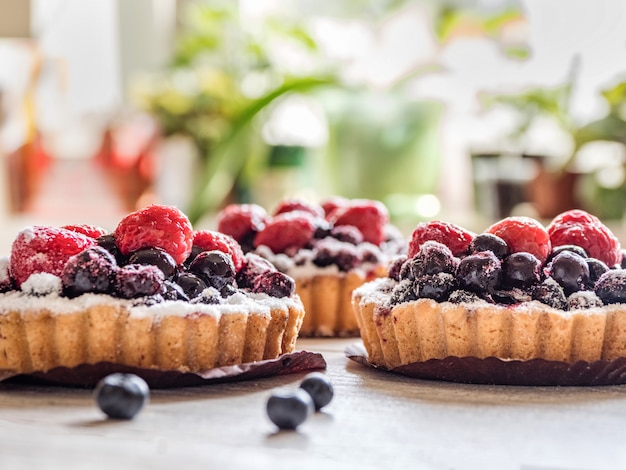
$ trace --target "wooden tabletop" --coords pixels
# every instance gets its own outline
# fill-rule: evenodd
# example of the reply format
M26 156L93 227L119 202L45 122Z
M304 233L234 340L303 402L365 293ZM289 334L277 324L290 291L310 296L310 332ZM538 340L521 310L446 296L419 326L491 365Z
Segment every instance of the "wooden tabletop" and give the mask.
M335 388L335 398L325 410L312 416L296 431L278 431L265 414L265 403L274 387L296 387L304 374L181 389L153 390L149 404L133 421L108 421L94 403L90 390L0 383L0 469L173 469L217 468L292 469L358 468L574 470L626 469L626 386L588 387L523 387L472 385L411 379L368 368L345 358L344 349L356 339L300 339L298 349L321 352L328 363L327 372Z

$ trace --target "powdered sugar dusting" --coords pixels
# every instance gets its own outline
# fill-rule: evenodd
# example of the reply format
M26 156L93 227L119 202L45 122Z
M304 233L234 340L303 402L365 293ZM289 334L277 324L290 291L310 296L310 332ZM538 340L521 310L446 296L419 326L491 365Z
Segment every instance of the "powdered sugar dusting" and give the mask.
M59 295L62 291L62 282L59 277L49 273L35 273L30 275L26 281L22 284L21 288L24 293L38 296L42 296L50 294L54 294Z

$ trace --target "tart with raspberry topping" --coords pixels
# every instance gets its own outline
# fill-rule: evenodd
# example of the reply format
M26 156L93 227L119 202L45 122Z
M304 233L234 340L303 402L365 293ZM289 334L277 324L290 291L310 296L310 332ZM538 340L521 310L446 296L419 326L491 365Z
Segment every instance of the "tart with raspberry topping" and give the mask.
M282 272L294 278L297 292L303 303L306 313L300 332L300 336L358 336L358 325L351 306L352 291L363 283L386 274L389 261L404 249L402 236L389 222L389 216L386 207L378 201L332 197L319 204L297 199L285 199L270 213L260 206L253 204L232 204L221 210L217 220L217 230L235 238L246 252L268 260Z
M407 255L396 259L389 269L389 275L365 284L353 292L353 303L369 363L389 369L446 358L498 358L505 361L527 361L538 359L573 364L579 361L612 361L626 356L626 271L622 266L623 253L618 239L599 219L581 210L572 210L559 215L546 227L537 221L526 217L509 217L498 222L477 235L455 225L437 221L419 224L412 235Z
M139 368L197 373L215 368L272 359L293 351L304 313L293 279L277 270L271 263L264 261L263 269L257 269L253 255L245 255L237 242L227 235L206 230L195 231L184 214L173 206L152 205L124 217L112 233L97 227L78 225L59 227L37 226L25 228L15 237L10 255L0 259L0 370L22 373L45 372L55 368L106 362Z

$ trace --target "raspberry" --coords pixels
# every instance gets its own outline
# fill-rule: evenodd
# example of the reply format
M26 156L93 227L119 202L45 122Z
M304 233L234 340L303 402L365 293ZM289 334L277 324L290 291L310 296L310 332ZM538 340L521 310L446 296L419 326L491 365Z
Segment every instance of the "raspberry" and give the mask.
M336 210L330 220L334 226L347 225L351 225L357 227L363 235L365 241L369 242L376 245L381 245L386 239L385 227L389 221L389 215L386 207L381 202L370 200L353 200L345 207Z
M408 252L408 257L412 258L419 253L422 244L430 240L444 244L451 250L453 255L458 257L465 254L475 234L457 225L447 222L439 221L421 222L413 231L409 245Z
M267 224L264 229L257 234L254 239L254 246L257 247L263 245L267 246L275 253L283 253L288 249L300 249L307 245L312 239L316 229L314 218L309 213L300 211L293 211L280 214L272 218Z
M206 230L199 230L194 233L193 245L205 251L218 250L229 255L232 259L236 272L239 272L245 264L244 254L238 242L233 237L216 231Z
M543 265L546 261L552 247L548 233L544 227L537 221L529 217L517 216L519 217L509 217L497 222L484 231L495 235L503 239L509 247L511 253L526 252L533 254Z
M622 252L620 243L616 236L596 217L581 210L571 210L558 215L549 225L547 229L552 246L575 245L583 248L589 257L598 259L611 267L622 262Z
M114 232L114 237L121 254L127 255L141 248L153 247L160 248L166 251L173 257L177 264L182 264L191 252L193 240L193 228L187 216L174 206L151 205L145 208L129 214L120 221Z
M324 210L321 205L297 199L288 199L281 201L275 210L273 215L279 215L277 214L298 210L311 213L312 215L323 218L325 214Z
M103 228L92 225L84 224L77 224L75 225L64 225L62 228L83 234L91 238L95 239L108 234L108 231Z
M18 287L32 274L42 272L60 276L68 259L72 256L97 243L94 239L80 233L62 228L43 226L33 226L21 231L17 236L12 245L10 259L10 271L16 282Z
M264 208L255 204L230 204L223 209L218 215L217 220L217 230L231 236L241 244L250 233L255 234L264 228L268 219L268 214Z
M325 217L328 221L333 216L335 211L339 209L347 206L350 204L350 200L346 198L339 196L334 196L322 201L321 205L325 213Z

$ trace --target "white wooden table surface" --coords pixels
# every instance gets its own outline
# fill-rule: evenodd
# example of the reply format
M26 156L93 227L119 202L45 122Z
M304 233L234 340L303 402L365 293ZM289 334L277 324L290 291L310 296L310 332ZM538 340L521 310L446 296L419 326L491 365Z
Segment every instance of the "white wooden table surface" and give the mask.
M321 413L315 414L295 432L278 432L265 413L265 403L273 387L296 387L303 374L183 389L153 390L148 406L132 421L110 421L96 407L89 390L7 384L0 384L0 469L178 469L215 468L294 469L356 468L403 469L486 469L567 470L626 469L626 386L594 387L517 387L470 385L409 379L364 367L345 358L343 350L356 339L311 339L298 341L298 349L322 352L328 364L327 371L335 388L335 400Z

